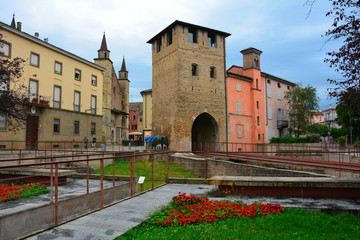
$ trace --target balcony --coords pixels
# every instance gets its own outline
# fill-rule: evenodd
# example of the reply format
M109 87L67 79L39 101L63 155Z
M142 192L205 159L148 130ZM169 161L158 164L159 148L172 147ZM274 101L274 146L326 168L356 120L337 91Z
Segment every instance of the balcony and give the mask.
M288 121L289 120L277 120L277 127L278 129L287 128L289 126Z
M41 107L41 106L45 107L49 107L49 105L50 97L46 96L38 95L33 95L29 94L29 97L27 97L23 98L23 102L30 105L35 105Z

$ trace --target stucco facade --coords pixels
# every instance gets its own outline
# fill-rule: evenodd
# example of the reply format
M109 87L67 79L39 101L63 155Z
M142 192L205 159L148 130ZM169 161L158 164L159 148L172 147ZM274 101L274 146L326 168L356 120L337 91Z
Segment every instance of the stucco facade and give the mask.
M152 136L152 90L151 89L140 91L143 98L143 113L142 115L143 119L143 139L144 139L149 136Z
M295 84L280 78L261 72L261 51L255 48L248 48L241 51L243 55L243 67L233 65L227 72L227 89L229 132L229 145L232 151L243 151L244 146L238 144L247 143L267 143L273 137L285 136L287 134L288 120L288 105L287 101L284 97L287 90L291 87L295 86ZM246 151L250 151L248 145Z
M189 150L199 148L203 149L206 142L226 142L226 136L225 61L225 38L231 34L179 21L176 21L148 41L152 47L152 98L153 103L152 110L152 125L153 135L163 134L169 138L170 150ZM209 145L205 148L216 148Z
M93 63L51 44L46 40L42 40L37 36L32 36L22 31L18 28L0 22L4 41L10 49L9 56L1 56L11 59L18 57L25 59L21 81L27 86L27 92L23 93L23 101L28 107L28 119L24 129L20 130L15 134L7 129L1 131L2 140L9 140L1 145L6 148L10 148L10 141L21 141L11 147L25 147L30 148L36 148L40 142L47 141L51 142L66 141L82 141L85 135L89 138L91 134L101 135L102 103L103 78L102 73L105 69ZM61 147L58 143L54 143L52 147ZM14 86L10 83L10 89Z

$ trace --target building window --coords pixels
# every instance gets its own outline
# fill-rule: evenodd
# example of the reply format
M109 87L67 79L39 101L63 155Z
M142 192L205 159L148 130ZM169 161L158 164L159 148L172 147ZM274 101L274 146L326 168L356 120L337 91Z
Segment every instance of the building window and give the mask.
M290 90L290 86L287 86L287 89Z
M136 130L137 129L137 125L135 124L136 125L131 125L131 128L132 130Z
M10 57L10 52L11 52L10 50L11 48L10 44L2 41L0 41L0 54L1 56Z
M271 84L271 82L268 78L267 83L270 84Z
M39 65L40 55L35 53L31 53L30 56L30 65L32 66L39 67Z
M79 112L80 110L80 103L81 95L79 91L75 91L74 94L74 111L75 111Z
M172 37L172 30L171 30L167 32L167 46L171 45L173 40Z
M80 81L81 81L81 70L77 69L75 69L75 74L74 79Z
M259 101L256 101L256 106L258 110L259 108Z
M236 89L237 91L241 91L241 84L240 83L236 83Z
M260 118L261 117L257 116L257 125L260 126Z
M78 121L74 121L74 134L79 134L80 128L80 122Z
M0 114L0 132L2 130L6 130L6 116L4 114Z
M282 100L282 93L281 89L278 89L277 92L277 98L278 100Z
M256 79L256 89L259 89L258 84L258 79Z
M142 122L142 118L140 116L139 121L140 122Z
M197 76L198 74L198 65L194 63L192 65L192 76Z
M243 138L243 125L237 125L237 134L238 138Z
M91 85L96 86L97 86L97 76L93 75L91 77Z
M258 135L258 141L262 140L261 139L261 135L259 133Z
M212 47L216 47L216 34L212 33L208 33L208 46Z
M270 106L268 106L268 119L271 120L272 118L272 107Z
M61 87L59 86L54 86L54 96L53 107L56 108L61 108Z
M92 95L91 98L91 112L92 114L96 114L96 110L97 100L96 96Z
M160 52L162 49L162 38L161 37L158 39L157 40L156 42L157 52Z
M31 80L29 82L29 101L32 102L33 100L36 101L38 101L33 99L38 99L38 82L39 81Z
M136 120L136 115L133 115L133 120Z
M197 43L197 31L198 30L189 28L188 31L188 41L193 43Z
M236 103L236 113L238 114L242 114L242 105L240 100L237 100Z
M60 133L60 119L54 119L53 130L54 133Z
M216 68L214 67L210 67L210 78L216 78Z
M91 133L90 131L91 135L95 135L96 133L96 123L91 123Z
M267 84L267 97L271 98L271 85L269 84Z
M57 74L61 75L62 73L62 63L55 61L54 72Z
M255 58L254 60L254 64L255 68L259 68L259 59Z

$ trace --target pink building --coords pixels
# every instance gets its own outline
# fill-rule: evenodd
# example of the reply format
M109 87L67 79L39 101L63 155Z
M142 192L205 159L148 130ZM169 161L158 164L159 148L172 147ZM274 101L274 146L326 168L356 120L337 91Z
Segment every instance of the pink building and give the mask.
M288 118L288 106L287 102L284 98L286 91L296 84L260 71L260 56L263 51L253 48L248 48L241 51L243 55L243 67L237 66L230 67L227 71L227 96L228 108L229 140L230 143L237 143L230 146L232 151L241 151L245 150L241 143L267 143L271 137L287 136Z

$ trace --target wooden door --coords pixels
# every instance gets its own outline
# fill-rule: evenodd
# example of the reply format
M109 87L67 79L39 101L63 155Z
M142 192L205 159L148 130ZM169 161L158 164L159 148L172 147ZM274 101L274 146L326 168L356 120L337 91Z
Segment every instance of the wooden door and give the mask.
M39 118L40 117L36 116L29 115L26 122L26 149L33 150L37 149L38 145L38 128Z

